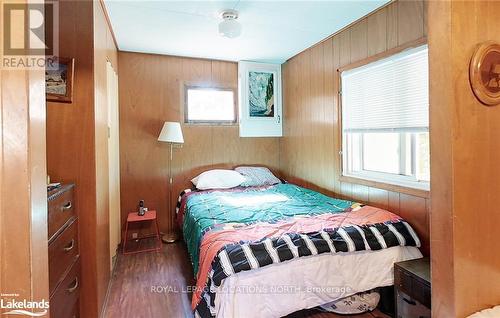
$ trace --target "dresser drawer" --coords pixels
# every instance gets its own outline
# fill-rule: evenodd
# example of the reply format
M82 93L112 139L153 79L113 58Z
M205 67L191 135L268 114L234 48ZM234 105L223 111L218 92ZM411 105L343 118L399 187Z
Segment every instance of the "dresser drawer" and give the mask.
M57 285L64 277L64 275L78 257L79 253L78 230L78 220L74 220L67 228L50 243L48 250L49 260L49 290L51 295L53 293Z
M395 281L395 287L400 290L404 291L406 293L411 293L412 289L412 277L407 273L403 270L397 267L395 267L394 275Z
M76 217L76 212L74 207L73 196L73 190L74 189L70 188L48 202L48 238L50 243L58 232L69 219Z
M51 318L70 318L74 315L78 302L80 290L80 260L78 258L65 278L57 287L54 293L50 299L50 313Z
M428 308L431 308L431 290L430 286L416 279L413 279L412 283L413 297L419 302Z
M398 290L396 293L396 299L397 313L396 318L431 318L431 311L429 307L425 306L419 302L403 292Z
M395 285L396 289L410 296L417 301L423 305L429 308L431 307L431 289L430 285L424 282L420 279L414 275L397 266L396 266L394 271Z

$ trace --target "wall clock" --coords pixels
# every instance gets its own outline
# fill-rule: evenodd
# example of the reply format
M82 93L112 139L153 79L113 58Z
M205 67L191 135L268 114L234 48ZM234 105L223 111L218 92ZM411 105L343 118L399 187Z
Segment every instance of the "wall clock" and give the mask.
M478 45L471 59L469 71L469 77L472 89L475 95L480 102L488 106L500 105L500 44L495 42L486 42Z

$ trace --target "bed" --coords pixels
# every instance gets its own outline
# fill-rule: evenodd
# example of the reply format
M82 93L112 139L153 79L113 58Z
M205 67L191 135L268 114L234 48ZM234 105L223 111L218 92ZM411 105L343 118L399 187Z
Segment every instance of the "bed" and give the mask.
M392 270L394 262L423 257L419 250L420 240L410 225L399 216L388 211L354 202L329 197L293 184L281 183L270 186L235 188L227 190L184 191L179 198L177 208L177 219L181 227L194 270L197 283L193 294L192 307L196 317L279 317L306 308L312 308L360 292L393 284Z

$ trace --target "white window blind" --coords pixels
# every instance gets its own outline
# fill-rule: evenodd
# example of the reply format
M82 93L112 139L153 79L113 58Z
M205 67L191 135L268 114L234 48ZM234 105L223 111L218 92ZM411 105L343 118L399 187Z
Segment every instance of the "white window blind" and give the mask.
M425 45L420 47L408 50L370 64L346 71L341 73L342 95L342 123L344 132L383 132L394 131L407 132L428 131L429 122L428 69L428 49Z

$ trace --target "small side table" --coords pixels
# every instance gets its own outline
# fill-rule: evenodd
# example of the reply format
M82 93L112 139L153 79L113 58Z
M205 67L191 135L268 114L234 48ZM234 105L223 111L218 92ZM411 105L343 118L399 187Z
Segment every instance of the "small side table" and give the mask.
M125 231L125 235L122 250L122 254L133 254L142 252L155 251L160 251L162 243L161 241L159 229L157 219L157 214L155 210L147 211L143 216L139 216L137 212L132 212L128 214L126 226ZM156 230L155 234L148 235L137 238L133 240L139 240L147 238L155 237L158 242L158 246L154 248L140 249L134 251L126 252L126 244L128 240L128 227L130 223L139 222L143 222L146 221L153 221L155 225Z

